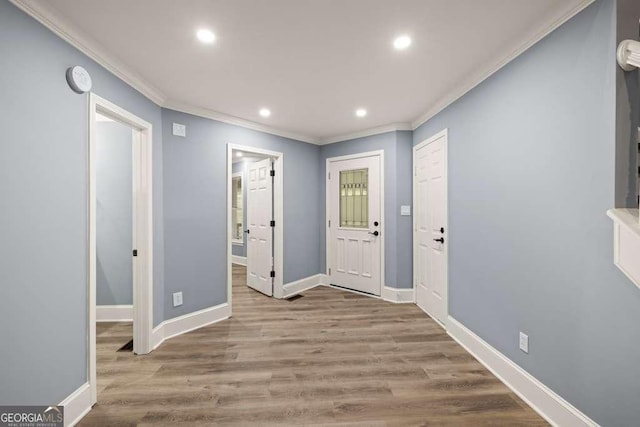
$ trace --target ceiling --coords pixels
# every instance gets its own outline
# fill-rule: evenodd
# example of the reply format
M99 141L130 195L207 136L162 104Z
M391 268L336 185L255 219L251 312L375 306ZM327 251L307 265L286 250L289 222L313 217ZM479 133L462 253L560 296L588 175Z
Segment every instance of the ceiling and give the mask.
M589 4L591 0L346 0L188 0L12 0L20 6L37 12L49 27L55 27L79 47L161 105L223 120L314 143L326 143L384 129L412 129L453 101L525 49ZM210 28L216 34L216 42L206 45L195 38L196 29ZM404 51L393 50L393 39L400 34L408 34L414 42ZM273 112L269 118L262 118L257 112L265 106ZM358 107L369 111L365 118L357 118L354 113Z

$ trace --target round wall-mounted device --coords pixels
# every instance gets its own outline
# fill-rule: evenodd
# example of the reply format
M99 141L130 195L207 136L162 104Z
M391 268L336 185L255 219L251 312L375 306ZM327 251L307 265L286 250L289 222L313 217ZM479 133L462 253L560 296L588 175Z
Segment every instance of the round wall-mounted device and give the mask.
M92 81L90 76L87 70L80 66L75 66L69 68L66 73L66 78L69 85L74 92L81 94L90 91L92 86Z
M619 43L617 50L617 60L620 67L625 71L632 71L640 67L640 41L630 40L625 40Z

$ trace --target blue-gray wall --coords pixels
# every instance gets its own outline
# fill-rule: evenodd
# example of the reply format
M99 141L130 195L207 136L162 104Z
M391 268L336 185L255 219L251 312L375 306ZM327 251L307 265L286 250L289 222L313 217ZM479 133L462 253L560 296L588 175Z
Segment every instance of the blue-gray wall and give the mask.
M640 379L637 356L640 352L640 293L612 264L612 226L604 212L615 204L631 204L629 174L616 175L616 164L633 173L632 147L633 120L638 120L637 74L620 74L615 65L616 40L637 24L634 0L599 0L413 133L413 145L449 127L450 314L602 425L637 425ZM0 300L1 323L21 326L0 329L0 342L11 342L11 351L1 352L0 385L0 404L58 403L86 381L87 215L87 96L71 92L63 78L67 67L81 64L93 75L94 91L154 125L154 323L226 301L226 143L234 143L285 152L285 284L325 270L324 212L325 161L328 157L378 149L385 149L387 286L411 287L411 217L400 217L399 205L410 204L411 174L410 132L396 132L319 147L169 110L163 110L7 2L0 0L0 124L3 130L0 151L0 281L5 292ZM528 356L517 349L519 330L529 333L531 346ZM171 122L187 124L187 139L171 136ZM184 306L172 308L170 293L184 291Z
M160 108L5 0L0 0L0 15L0 124L3 131L0 140L0 278L3 296L0 300L1 323L0 342L10 344L11 349L2 351L0 367L0 404L38 404L59 402L86 382L87 323L88 161L88 95L78 95L70 90L65 80L65 71L69 66L82 65L92 74L95 92L153 124L154 131L154 324L162 321L163 284L162 149Z
M412 166L411 151L411 132L398 132L394 131L381 134L349 140L321 146L320 151L320 183L321 217L320 238L322 271L326 270L326 205L325 201L326 175L326 162L328 158L371 151L378 150L384 150L384 181L385 244L385 285L389 287L402 288L412 288L412 221L410 216L400 217L400 206L404 204L411 205L412 190L411 173Z
M104 121L96 123L96 197L97 201L96 222L96 245L97 249L96 278L96 297L97 305L131 305L133 300L133 280L132 241L133 214L132 131L131 127L115 121L109 122Z
M232 173L241 173L242 177L243 207L243 228L246 229L247 227L247 211L246 207L247 199L247 192L246 169L246 162L242 161L243 162L234 163L232 169ZM242 233L243 241L243 245L232 245L232 254L236 256L246 257L247 240L246 237L247 237L246 233Z
M400 131L396 133L396 145L397 149L396 158L396 193L395 210L393 213L396 217L397 222L396 227L396 248L394 254L396 258L397 268L397 279L394 285L399 288L413 288L413 210L412 201L413 197L412 188L413 181L412 179L413 163L412 154L413 132L407 131ZM400 216L400 208L403 204L411 206L411 216Z
M165 274L167 295L183 290L184 305L174 308L167 297L165 307L165 319L226 302L226 283L227 223L226 192L227 144L230 143L284 152L284 284L320 273L320 237L318 230L322 226L319 192L319 146L304 143L170 110L162 109L163 122L165 205L165 237L166 251ZM187 126L187 138L171 136L173 121Z
M599 0L414 132L414 145L448 127L449 131L449 302L451 315L600 424L608 426L638 426L640 395L640 326L640 291L613 265L612 224L605 214L615 203L616 3L612 0ZM518 350L518 331L530 334L530 354Z

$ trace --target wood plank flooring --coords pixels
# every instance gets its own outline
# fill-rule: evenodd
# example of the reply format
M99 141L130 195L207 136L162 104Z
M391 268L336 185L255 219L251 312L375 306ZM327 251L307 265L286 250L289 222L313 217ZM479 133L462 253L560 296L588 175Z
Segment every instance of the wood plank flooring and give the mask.
M244 266L233 266L233 318L169 340L149 355L141 356L115 351L131 338L131 323L98 324L98 403L79 425L85 426L210 425L401 426L532 426L547 425L541 418L453 340L432 320L414 305L391 303L327 287L314 288L289 301L268 298L246 287Z

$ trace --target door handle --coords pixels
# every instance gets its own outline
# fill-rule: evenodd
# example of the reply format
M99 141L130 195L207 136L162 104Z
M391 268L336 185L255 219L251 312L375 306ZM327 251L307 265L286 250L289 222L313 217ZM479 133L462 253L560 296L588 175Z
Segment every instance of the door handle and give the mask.
M243 231L245 232L243 233L250 234L250 230L248 229Z
M432 239L435 241L442 243L444 243L444 238L441 238L437 239Z
M379 232L377 231L372 231L374 232L370 232L368 233L374 236L378 236L379 234Z

